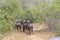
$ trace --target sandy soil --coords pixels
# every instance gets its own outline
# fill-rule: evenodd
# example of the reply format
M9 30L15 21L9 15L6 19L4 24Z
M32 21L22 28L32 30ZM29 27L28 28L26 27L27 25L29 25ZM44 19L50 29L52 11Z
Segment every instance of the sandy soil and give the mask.
M8 35L3 38L2 40L50 40L48 39L54 36L54 33L45 31L40 31L38 30L46 28L44 24L42 25L38 24L40 25L34 24L34 31L32 35L29 35L23 32L20 32L14 31Z

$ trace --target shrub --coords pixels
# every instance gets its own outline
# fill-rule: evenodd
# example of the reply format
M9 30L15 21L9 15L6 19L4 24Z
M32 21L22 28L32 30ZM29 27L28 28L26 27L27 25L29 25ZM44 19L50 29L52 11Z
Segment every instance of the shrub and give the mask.
M17 0L2 0L2 2L0 2L0 33L2 33L2 34L10 32L13 28L13 22L14 18L22 13L22 9L19 4Z

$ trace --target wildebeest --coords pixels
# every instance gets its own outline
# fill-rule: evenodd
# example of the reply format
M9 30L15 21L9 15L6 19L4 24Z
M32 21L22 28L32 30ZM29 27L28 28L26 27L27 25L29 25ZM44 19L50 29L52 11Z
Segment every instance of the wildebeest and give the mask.
M22 23L21 25L21 19L15 19L14 22L15 22L15 26L18 32L19 30L19 28L21 32L21 27Z
M24 33L26 29L29 33L30 35L33 31L33 26L30 19L27 18L23 19L22 20L17 18L16 20L15 18L15 26L18 32L20 29L20 32L22 27L23 31Z
M23 28L23 32L25 32L25 30L29 31L29 33L30 35L33 31L33 25L31 23L30 19L24 19L22 20Z

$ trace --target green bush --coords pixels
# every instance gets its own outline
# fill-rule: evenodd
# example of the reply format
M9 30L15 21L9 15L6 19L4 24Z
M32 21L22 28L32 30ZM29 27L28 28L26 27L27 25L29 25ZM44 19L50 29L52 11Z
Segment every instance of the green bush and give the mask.
M41 14L42 14L40 10L42 9L36 9L38 8L34 6L31 8L27 8L24 14L23 15L24 17L23 18L27 17L31 19L33 22L37 22L42 21L42 17Z
M51 25L51 23L48 21L51 20L52 22L52 19L59 19L60 17L60 15L57 13L60 13L60 3L59 5L60 1L58 0L53 0L55 1L51 4L50 4L47 2L43 3L39 3L39 4L40 5L36 4L34 6L26 8L28 9L23 10L22 7L18 1L19 0L1 0L4 2L0 2L0 33L4 33L2 34L9 32L13 29L13 24L14 26L13 20L16 18L21 18L22 19L28 17L29 18L34 22L44 22L50 25ZM46 20L48 17L49 20ZM52 27L54 25L50 26ZM52 18L49 18L50 17ZM53 25L53 22L52 23ZM55 23L54 22L54 24L55 24Z
M60 36L60 30L59 30L57 31L56 32L56 36Z
M13 22L14 18L22 13L22 7L21 9L20 5L17 0L2 0L2 2L0 2L0 33L4 34L5 33L9 33L11 30L12 32L13 26L14 23Z

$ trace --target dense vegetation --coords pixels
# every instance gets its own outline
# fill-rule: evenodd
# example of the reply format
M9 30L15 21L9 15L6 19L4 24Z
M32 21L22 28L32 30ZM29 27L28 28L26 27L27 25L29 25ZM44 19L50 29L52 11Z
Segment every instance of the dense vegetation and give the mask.
M58 25L58 21L56 24L55 22L59 19L60 21L60 7L59 3L60 5L60 0L53 0L53 3L50 3L47 1L43 3L36 3L34 6L30 7L26 8L28 9L23 10L23 9L19 2L17 1L19 0L4 0L0 1L0 33L2 33L2 34L10 32L13 28L14 25L13 20L16 18L21 18L22 19L28 17L29 18L34 22L46 22L44 23L48 24L49 27L52 31L51 27L52 28L55 30L57 30L57 26L58 28L60 25Z
M11 31L13 26L13 20L17 15L21 15L18 13L21 13L21 9L19 5L17 0L4 0L0 1L0 33L7 33Z

